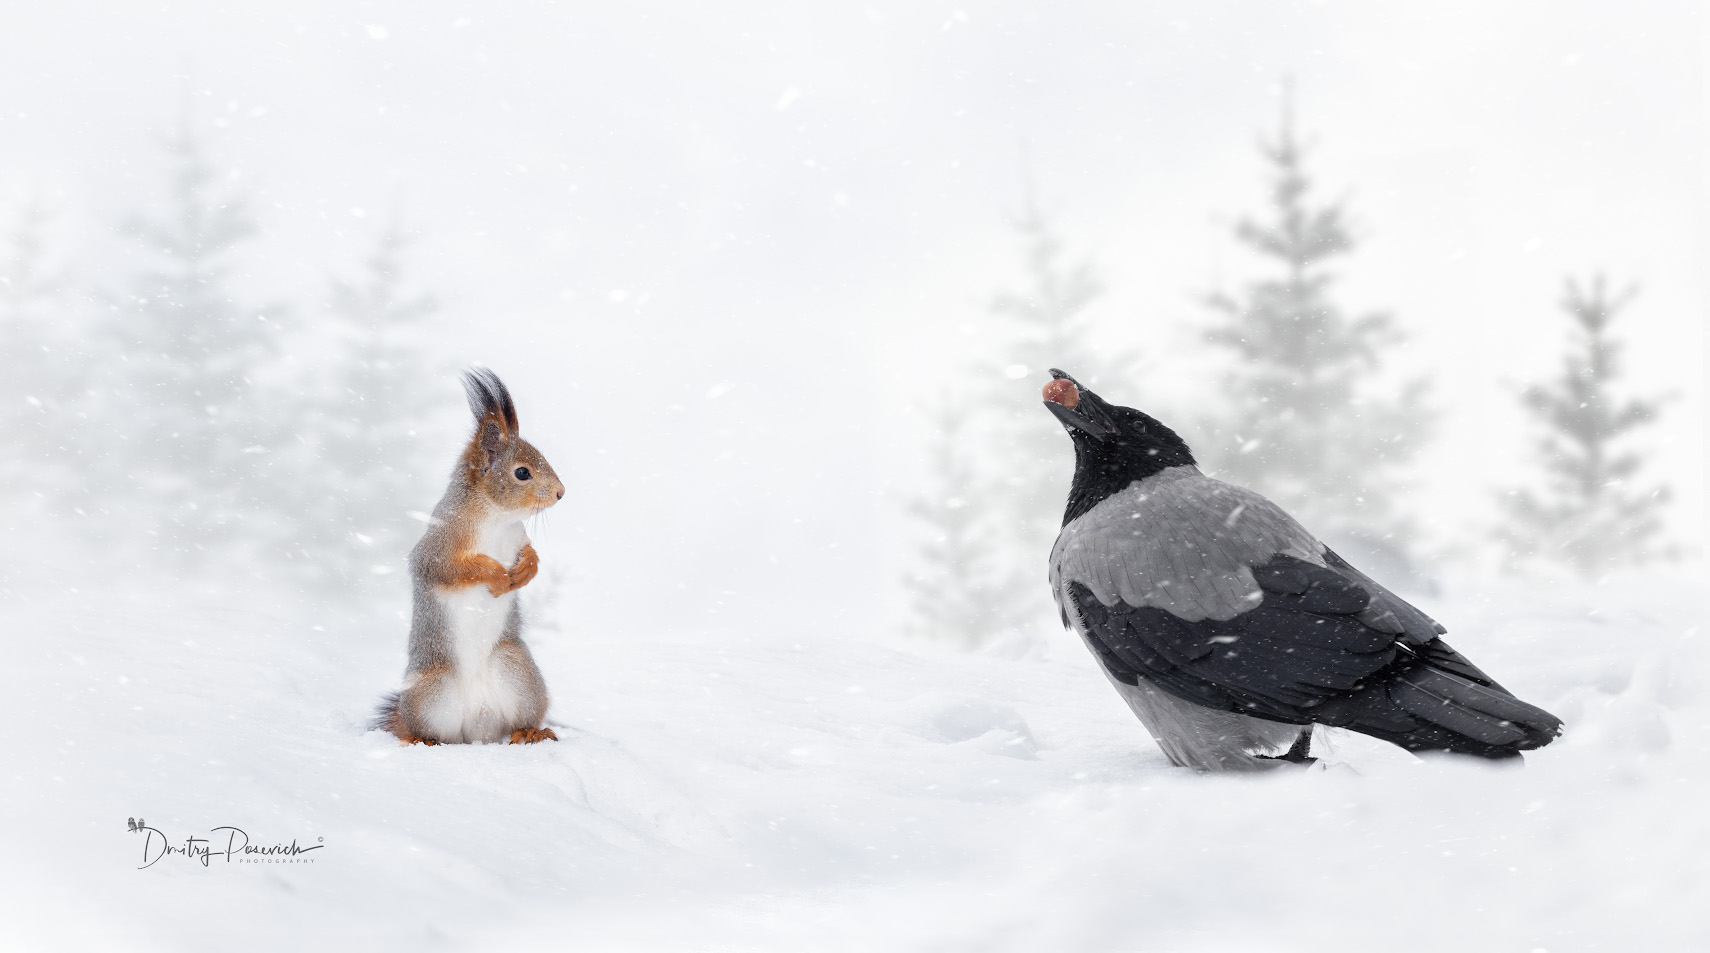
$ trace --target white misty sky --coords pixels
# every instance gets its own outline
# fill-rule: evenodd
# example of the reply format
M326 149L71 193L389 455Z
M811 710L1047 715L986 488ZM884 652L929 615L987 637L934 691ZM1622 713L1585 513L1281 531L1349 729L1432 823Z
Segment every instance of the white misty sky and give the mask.
M129 252L111 227L127 210L159 206L163 159L154 141L188 103L222 169L253 196L265 232L249 261L256 294L313 299L329 274L351 272L391 208L419 233L417 284L445 300L438 345L454 359L492 364L518 391L525 428L582 496L567 500L552 529L604 621L670 588L666 619L695 626L780 609L813 628L860 629L895 618L895 578L909 539L895 504L921 478L923 430L913 412L991 352L983 303L999 288L1020 286L1018 247L1005 222L1019 203L1023 145L1042 200L1074 253L1095 259L1111 291L1097 306L1101 347L1138 349L1144 369L1103 392L1161 415L1213 401L1196 332L1202 292L1255 273L1229 229L1265 197L1253 137L1277 115L1279 80L1292 75L1322 194L1348 197L1363 247L1344 264L1343 303L1393 311L1414 339L1398 367L1431 375L1444 416L1439 437L1420 455L1421 507L1440 547L1480 532L1493 484L1521 477L1516 387L1557 363L1564 325L1555 307L1563 277L1601 271L1643 289L1622 321L1633 385L1671 395L1656 476L1677 484L1683 539L1703 525L1704 23L1696 3L1274 3L554 4L292 3L35 4L9 11L0 46L0 225L33 190L52 198L62 262L86 280L118 284ZM1018 401L1033 402L1043 376L1018 381Z

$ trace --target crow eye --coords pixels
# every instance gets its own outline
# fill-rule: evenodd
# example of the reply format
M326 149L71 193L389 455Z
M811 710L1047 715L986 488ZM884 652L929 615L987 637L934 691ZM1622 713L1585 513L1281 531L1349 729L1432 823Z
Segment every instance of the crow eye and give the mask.
M525 481L531 479L531 473L527 467L519 467L515 469L514 474L517 479L521 481Z

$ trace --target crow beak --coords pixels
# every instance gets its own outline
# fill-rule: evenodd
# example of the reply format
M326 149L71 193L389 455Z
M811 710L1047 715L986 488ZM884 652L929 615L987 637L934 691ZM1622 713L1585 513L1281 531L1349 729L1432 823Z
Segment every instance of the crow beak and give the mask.
M1055 368L1050 370L1054 380L1044 388L1044 405L1069 430L1078 430L1094 438L1101 438L1114 432L1114 428L1100 420L1095 419L1097 396L1082 388L1067 374Z

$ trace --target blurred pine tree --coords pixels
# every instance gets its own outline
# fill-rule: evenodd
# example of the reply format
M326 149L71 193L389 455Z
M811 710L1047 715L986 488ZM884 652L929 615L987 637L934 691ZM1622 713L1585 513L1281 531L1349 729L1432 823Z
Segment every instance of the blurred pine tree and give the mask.
M996 527L972 460L966 411L955 397L947 395L935 405L933 442L929 451L930 491L909 503L907 512L917 519L923 537L915 570L906 575L903 582L911 597L910 631L914 634L971 648L987 643L1013 626L1018 594L994 564L1008 555L1008 549L995 545Z
M1535 449L1546 480L1543 492L1515 488L1501 499L1507 520L1497 533L1517 562L1539 560L1562 565L1589 579L1613 567L1674 555L1658 542L1663 530L1662 512L1671 495L1665 486L1641 487L1634 480L1645 461L1639 451L1621 449L1632 432L1657 418L1660 401L1616 398L1612 392L1620 376L1620 346L1608 330L1616 315L1633 299L1636 288L1611 297L1601 275L1584 287L1569 279L1560 306L1572 323L1573 341L1555 380L1526 388L1522 401L1542 432Z
M65 445L70 421L65 411L67 402L75 397L75 383L70 379L66 323L68 306L64 283L48 263L47 239L52 217L46 202L34 193L23 204L0 259L0 358L4 359L5 372L0 374L0 441L7 449L0 457L0 500L12 505L41 503L48 473L64 470L68 454L58 449Z
M131 215L123 229L153 261L133 280L129 294L113 302L101 335L112 353L105 356L89 400L91 450L102 462L106 485L100 499L131 532L148 531L156 555L187 564L238 548L267 550L280 546L289 533L268 459L291 431L289 422L263 402L255 377L278 355L282 308L241 304L232 289L241 248L258 232L242 198L218 187L216 171L193 132L187 115L164 143L169 161L168 202L160 216Z
M300 465L306 473L298 550L324 591L355 597L370 593L374 582L393 589L407 554L424 527L409 514L430 511L442 490L452 462L445 448L430 446L423 434L444 428L428 424L432 419L461 420L462 398L449 367L440 366L422 346L438 304L431 295L410 290L405 259L411 242L395 220L384 228L358 279L335 279L326 308L332 335L317 370L305 458Z
M987 405L998 413L990 438L995 456L1003 521L1018 556L1032 554L1026 566L1031 580L1042 552L1047 554L1059 530L1073 470L1073 457L1060 424L1041 409L1040 389L1049 378L1044 371L1056 366L1094 389L1109 378L1107 372L1119 359L1096 348L1087 310L1104 294L1104 285L1090 261L1063 262L1063 243L1031 199L1014 224L1024 245L1026 289L1000 293L993 300L989 310L998 320L998 337L1007 343L1004 361L983 375L995 384Z
M1350 317L1331 299L1328 261L1353 249L1341 204L1313 204L1300 146L1287 100L1277 133L1259 143L1273 182L1268 220L1243 219L1236 229L1237 239L1280 268L1277 275L1249 283L1240 297L1217 293L1207 300L1220 319L1207 331L1206 340L1233 358L1219 388L1226 401L1226 415L1212 426L1215 439L1193 447L1210 475L1263 492L1356 562L1366 562L1374 572L1407 570L1412 524L1399 506L1408 467L1429 427L1423 380L1396 382L1383 363L1403 337L1390 315L1379 313Z
M1073 471L1073 452L1060 424L1040 407L1046 368L1059 367L1094 387L1126 358L1097 348L1088 313L1105 289L1090 261L1064 261L1063 243L1028 190L1022 213L1013 221L1024 251L1024 287L995 295L988 308L994 324L979 339L999 342L973 366L972 399L956 400L937 416L931 460L936 484L932 495L910 502L925 538L917 571L904 579L914 597L914 627L971 646L1014 635L1054 631L1058 623L1043 567L1060 527Z

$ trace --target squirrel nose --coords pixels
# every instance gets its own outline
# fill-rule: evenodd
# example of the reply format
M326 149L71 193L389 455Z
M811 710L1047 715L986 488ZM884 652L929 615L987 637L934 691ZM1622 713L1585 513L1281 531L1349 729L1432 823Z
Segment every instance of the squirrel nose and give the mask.
M556 499L561 500L564 495L564 490L561 486L557 491L556 495Z

